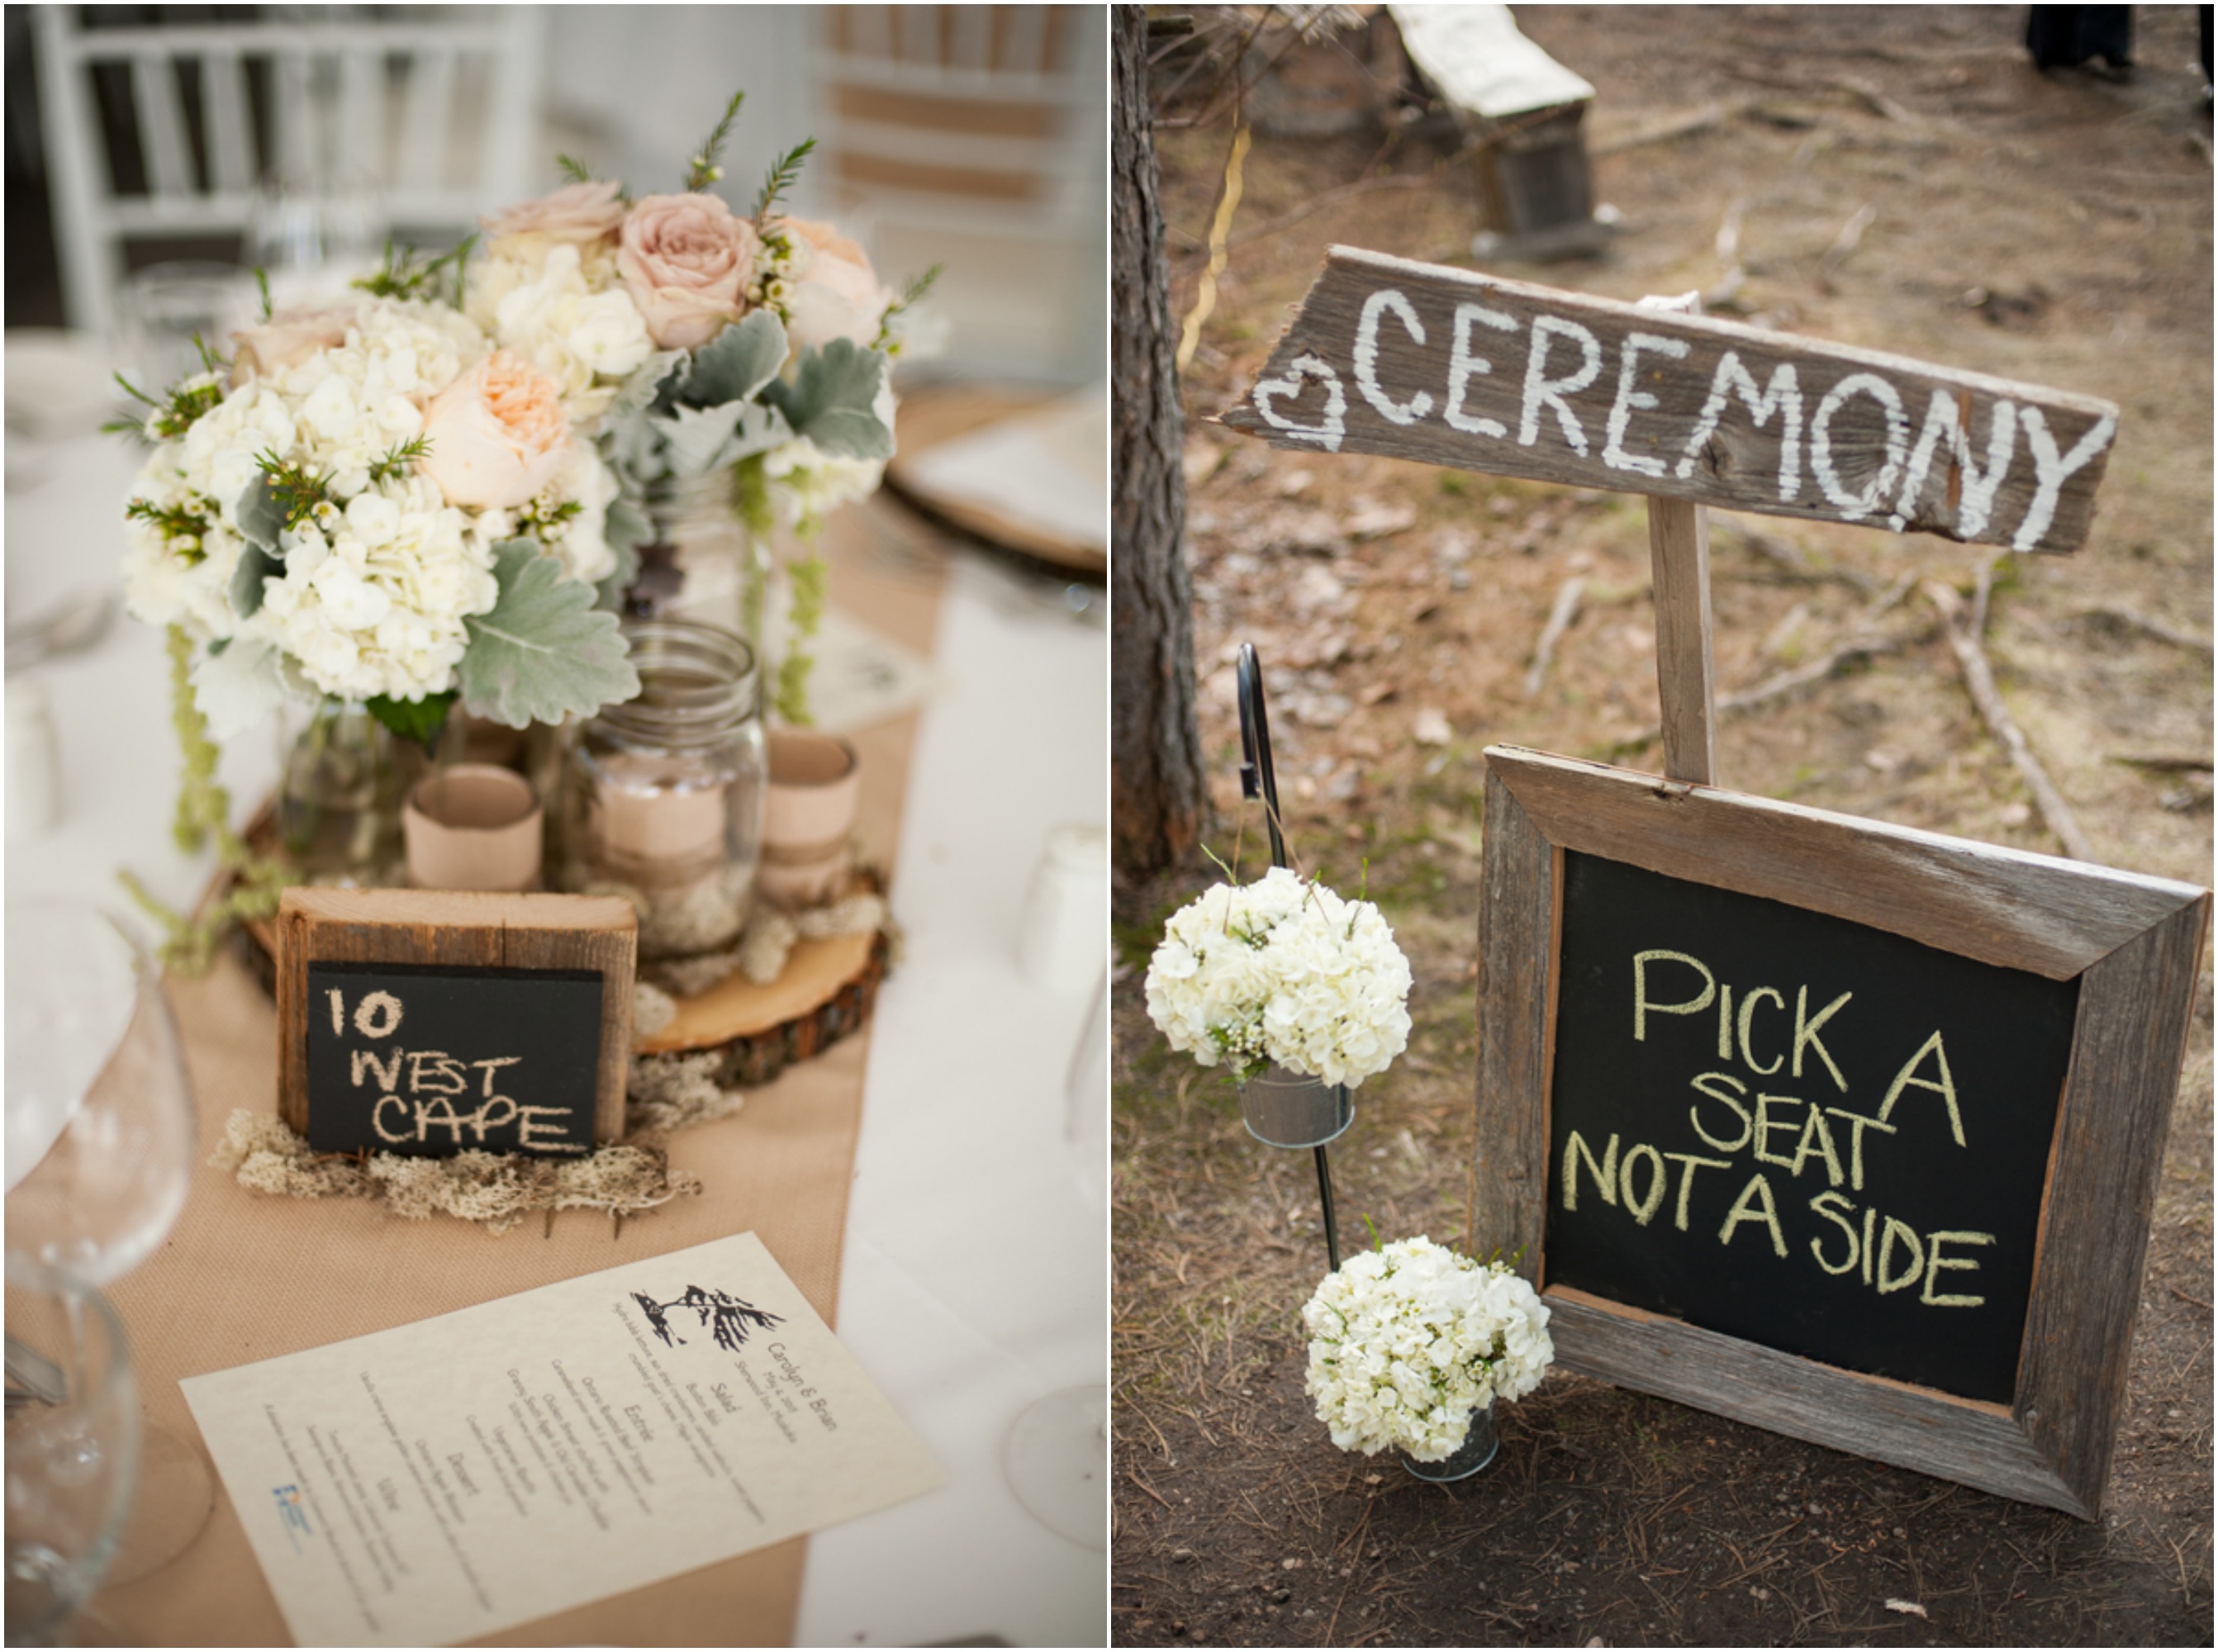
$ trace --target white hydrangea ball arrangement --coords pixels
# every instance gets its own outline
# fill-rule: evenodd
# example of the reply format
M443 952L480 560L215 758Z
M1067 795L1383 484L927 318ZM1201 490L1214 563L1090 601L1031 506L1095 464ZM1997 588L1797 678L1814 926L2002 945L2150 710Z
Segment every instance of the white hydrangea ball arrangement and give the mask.
M1149 1014L1174 1049L1190 1054L1204 1067L1227 1062L1242 1080L1272 1064L1335 1085L1355 1086L1385 1069L1405 1049L1411 1024L1406 1005L1412 981L1409 968L1378 907L1365 900L1346 900L1329 888L1277 867L1245 886L1219 882L1169 919L1145 981Z
M1546 1309L1528 1283L1500 1261L1484 1265L1420 1235L1359 1254L1327 1276L1302 1312L1310 1338L1306 1387L1336 1447L1370 1455L1391 1447L1422 1463L1444 1461L1463 1445L1474 1413L1495 1401L1514 1401L1537 1388L1553 1354Z

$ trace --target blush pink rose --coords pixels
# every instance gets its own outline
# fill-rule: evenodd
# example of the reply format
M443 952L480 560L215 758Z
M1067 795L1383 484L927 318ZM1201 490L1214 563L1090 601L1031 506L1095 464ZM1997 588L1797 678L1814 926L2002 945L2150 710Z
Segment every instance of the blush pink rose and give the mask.
M548 487L561 472L569 455L569 426L561 405L561 386L507 351L497 351L460 376L434 399L426 411L424 433L430 450L420 462L422 470L437 485L450 504L469 507L510 509L526 503Z
M720 198L705 193L645 196L635 203L622 226L617 270L658 349L691 349L706 343L743 312L758 249L758 238L751 222L736 218Z
M480 221L483 228L495 238L524 233L538 233L558 242L586 244L617 232L623 221L626 208L618 198L621 185L612 180L574 183L539 198L511 205Z
M796 349L820 348L834 337L846 337L865 348L875 343L885 311L896 295L879 282L862 247L829 224L789 219L783 225L809 248L804 268L800 269L786 302L789 340Z
M232 333L234 356L230 382L234 387L252 377L265 377L313 357L319 350L343 344L356 313L350 306L321 310L282 312L260 325Z

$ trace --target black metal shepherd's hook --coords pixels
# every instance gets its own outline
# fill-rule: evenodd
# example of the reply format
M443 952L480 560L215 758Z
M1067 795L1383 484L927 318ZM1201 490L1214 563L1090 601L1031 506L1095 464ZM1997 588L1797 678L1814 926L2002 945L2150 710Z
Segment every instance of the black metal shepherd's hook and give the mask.
M1243 643L1237 653L1236 676L1242 750L1240 774L1242 797L1263 801L1273 867L1287 866L1259 659L1254 645ZM1319 1143L1314 1152L1326 1242L1331 1271L1337 1271L1341 1265L1327 1145Z

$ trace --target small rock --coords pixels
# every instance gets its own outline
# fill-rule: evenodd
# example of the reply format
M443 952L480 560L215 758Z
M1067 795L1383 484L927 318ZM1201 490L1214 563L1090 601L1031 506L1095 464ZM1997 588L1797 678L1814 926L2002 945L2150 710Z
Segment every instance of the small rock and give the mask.
M1405 505L1383 505L1359 500L1356 508L1344 523L1345 530L1353 537L1360 540L1380 537L1405 530L1416 523L1416 513L1414 508Z
M1300 1569L1303 1564L1302 1560L1297 1557L1288 1557L1281 1561L1282 1568L1287 1571L1293 1571Z
M2023 826L2029 822L2032 814L2031 806L2023 801L2017 801L2006 806L1998 813L1998 820L2004 826L2014 827Z
M1273 1592L1272 1598L1273 1604L1284 1605L1291 1599L1291 1589L1282 1587Z
M1453 738L1453 731L1444 713L1437 708L1427 707L1418 710L1412 726L1412 739L1422 746L1446 746Z
M1180 1547L1173 1551L1172 1558L1174 1562L1182 1563L1193 1562L1198 1559L1197 1552L1189 1548Z

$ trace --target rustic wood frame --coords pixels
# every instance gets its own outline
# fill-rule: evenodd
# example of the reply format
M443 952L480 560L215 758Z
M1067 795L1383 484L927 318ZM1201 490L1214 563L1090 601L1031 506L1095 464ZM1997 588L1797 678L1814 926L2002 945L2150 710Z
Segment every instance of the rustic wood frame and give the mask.
M307 1134L307 1036L305 1003L311 962L362 962L551 970L579 969L601 973L604 985L593 1138L599 1144L623 1138L637 940L636 913L624 899L574 894L338 889L298 887L283 890L275 925L274 993L278 1014L278 1111L290 1128Z
M2081 983L2070 1062L2058 1112L2015 1395L2007 1408L1849 1371L1558 1287L1546 1289L1558 1365L1811 1441L2091 1519L2099 1514L2124 1393L2150 1216L2211 907L2210 892L2190 886L1513 748L1488 750L1480 959L1475 1244L1477 1254L1522 1253L1521 1272L1544 1281L1548 1135L1564 851L1575 851L1713 888L1744 892L1850 920L1991 964Z

